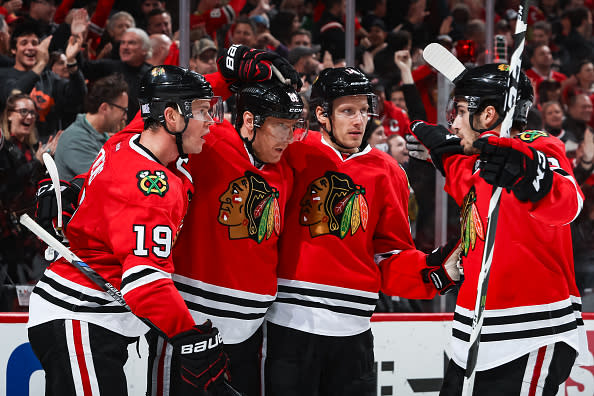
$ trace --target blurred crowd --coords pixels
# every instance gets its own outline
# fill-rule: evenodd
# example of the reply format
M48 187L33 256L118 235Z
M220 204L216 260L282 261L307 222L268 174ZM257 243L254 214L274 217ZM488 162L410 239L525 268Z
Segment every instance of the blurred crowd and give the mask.
M45 176L42 154L53 155L62 179L67 180L87 170L104 142L134 117L139 108L137 98L139 78L153 65L168 64L179 65L179 0L0 0L0 255L0 311L26 310L15 301L14 285L35 283L47 265L40 242L17 223L21 213L34 213L37 184ZM435 170L429 162L409 157L405 142L409 121L419 119L437 123L437 72L422 61L422 49L431 42L439 42L468 66L486 63L486 41L494 40L494 61L509 62L519 0L495 0L494 37L486 37L484 0L369 0L356 2L355 41L355 65L372 79L379 100L380 117L369 121L369 144L392 155L407 171L411 188L409 214L417 248L428 251L435 245ZM593 0L538 0L528 10L527 44L522 65L536 91L527 129L546 131L562 140L586 199L583 210L572 225L576 279L586 301L594 298L594 182L593 172L594 146L594 42L592 38ZM272 51L287 58L305 82L301 94L309 118L308 99L313 81L323 68L345 66L345 0L191 0L189 67L202 74L217 72L217 53L235 43ZM378 309L384 311L432 311L436 305L383 296ZM459 211L452 199L448 203L447 231L451 236L459 232ZM230 118L234 105L233 97L226 102L226 116ZM318 129L315 121L310 121L310 129Z

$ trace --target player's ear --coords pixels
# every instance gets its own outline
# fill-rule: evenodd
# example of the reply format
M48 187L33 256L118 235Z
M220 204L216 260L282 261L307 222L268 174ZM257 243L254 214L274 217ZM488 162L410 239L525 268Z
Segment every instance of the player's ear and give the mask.
M490 105L483 110L483 111L480 116L481 120L481 125L483 125L487 128L489 128L498 120L499 116L494 106Z
M316 116L318 120L322 125L326 126L326 124L329 124L329 120L327 111L322 107L321 106L317 106L315 112Z
M245 111L243 114L243 124L241 130L241 135L249 140L252 140L254 136L254 115L249 111Z

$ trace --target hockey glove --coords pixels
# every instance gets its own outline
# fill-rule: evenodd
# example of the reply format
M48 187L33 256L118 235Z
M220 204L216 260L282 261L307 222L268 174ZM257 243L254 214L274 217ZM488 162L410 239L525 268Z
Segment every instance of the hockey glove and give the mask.
M241 45L231 45L217 61L219 69L224 78L237 81L239 84L232 84L231 88L236 90L242 83L251 82L258 82L274 78L271 65L274 65L284 77L290 79L292 85L296 86L297 92L301 88L302 82L298 74L290 63L283 57L273 52L255 49Z
M492 137L477 139L473 145L481 151L479 168L481 177L489 184L512 190L516 197L521 201L529 201L536 202L541 199L551 190L553 181L553 173L550 168L545 154L536 150L520 140L511 138Z
M37 199L37 203L35 216L38 223L53 236L60 240L64 237L57 232L57 225L58 207L54 187L50 178L40 180L38 184L38 189L36 195ZM68 223L77 207L78 195L80 191L80 187L75 183L70 183L66 181L60 180L60 185L62 204L63 230L65 230Z
M414 135L410 134L405 134L406 146L410 157L423 161L429 161L430 157L429 152L419 141Z
M463 282L463 270L460 261L461 245L459 239L452 239L444 246L438 247L431 253L427 255L426 260L427 267L420 272L425 283L433 283L441 296L453 290Z
M223 340L217 328L212 326L212 321L208 320L200 325L195 325L192 329L174 336L170 341L173 347L172 386L176 394L183 395L197 394L197 390L205 390L214 385L218 387L229 374L229 360L223 349Z
M442 159L444 155L463 154L463 148L460 144L460 138L450 133L448 129L440 125L429 124L418 120L410 123L410 130L420 142L424 146L428 149L434 166L445 176Z

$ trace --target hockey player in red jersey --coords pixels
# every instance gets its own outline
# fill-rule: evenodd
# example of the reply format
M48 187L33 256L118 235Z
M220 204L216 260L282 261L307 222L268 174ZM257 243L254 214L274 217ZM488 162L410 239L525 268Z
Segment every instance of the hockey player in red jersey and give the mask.
M504 117L504 100L507 88L508 66L503 64L490 64L466 70L456 84L454 91L455 112L451 129L455 136L445 128L416 121L411 124L412 133L429 149L434 164L446 177L445 189L461 207L462 251L465 280L458 295L451 340L452 355L440 395L460 395L462 391L479 276L488 221L487 215L493 186L503 187L499 213L474 385L474 395L555 395L569 374L574 361L585 363L592 357L587 348L581 310L581 300L575 283L570 228L569 223L575 219L582 207L583 196L576 182L562 142L542 131L523 130L533 98L532 88L527 77L522 73L519 85L519 97L510 138L499 138L500 125Z
M196 322L210 319L221 332L230 361L230 371L234 387L248 396L260 395L262 329L261 325L266 312L276 296L276 267L278 259L278 239L284 219L284 209L291 189L292 173L282 160L283 151L292 143L295 133L302 133L300 118L303 104L295 89L280 82L276 79L244 85L238 93L235 127L226 122L211 129L202 152L198 155L189 155L189 162L183 166L196 184L196 194L191 204L173 254L176 269L173 280ZM162 375L153 377L153 386L168 379ZM152 364L156 367L160 362L160 356L156 356Z
M171 394L192 394L219 386L228 368L228 360L222 349L221 336L209 321L195 322L170 277L173 271L172 248L181 226L191 192L186 184L166 167L180 156L200 152L210 125L221 116L213 113L215 98L209 83L197 73L173 66L159 66L150 69L141 81L139 98L145 126L141 134L122 134L105 144L91 167L80 196L80 204L68 225L66 232L72 251L112 284L119 288L134 314L127 311L64 259L59 259L50 265L32 293L28 326L30 342L46 373L46 395L127 395L127 386L123 367L127 359L127 345L146 332L148 328L138 318L145 318L157 326L168 339L168 349L172 356ZM208 345L208 348L187 348L188 345Z
M369 80L356 68L325 69L312 86L311 108L323 129L322 133L310 133L304 141L292 143L285 154L294 176L293 191L287 205L283 231L281 235L278 271L278 296L268 313L265 373L266 395L352 395L363 396L376 394L376 376L374 371L373 338L370 328L370 318L377 302L379 289L389 294L412 298L431 298L438 290L443 293L455 287L455 281L460 279L454 242L428 255L415 249L411 235L407 212L409 189L405 173L390 156L363 143L365 127L374 109L374 97Z

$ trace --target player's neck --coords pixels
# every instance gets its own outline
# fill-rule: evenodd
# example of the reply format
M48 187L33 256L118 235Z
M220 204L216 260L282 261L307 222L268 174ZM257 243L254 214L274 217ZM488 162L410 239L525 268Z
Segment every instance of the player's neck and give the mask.
M161 128L157 131L151 129L143 131L140 138L140 144L149 150L160 162L162 164L166 166L177 159L179 155L175 141L175 137L167 133Z

